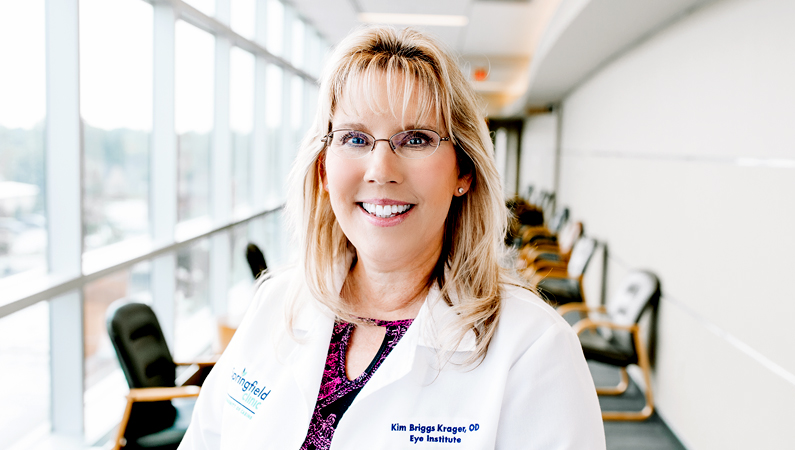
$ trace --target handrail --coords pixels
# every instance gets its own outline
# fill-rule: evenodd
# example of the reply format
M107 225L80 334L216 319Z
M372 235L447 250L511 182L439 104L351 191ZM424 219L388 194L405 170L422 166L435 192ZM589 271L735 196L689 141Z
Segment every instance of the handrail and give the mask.
M211 227L189 236L184 236L170 243L152 246L132 257L94 268L77 276L66 277L49 274L45 274L35 277L35 283L31 283L30 277L21 274L13 280L0 280L0 319L42 301L50 299L82 287L86 284L123 269L129 268L141 262L155 258L161 255L176 251L181 248L186 247L199 240L248 222L265 216L283 209L283 204L272 208L268 208L242 218L234 220L219 226Z

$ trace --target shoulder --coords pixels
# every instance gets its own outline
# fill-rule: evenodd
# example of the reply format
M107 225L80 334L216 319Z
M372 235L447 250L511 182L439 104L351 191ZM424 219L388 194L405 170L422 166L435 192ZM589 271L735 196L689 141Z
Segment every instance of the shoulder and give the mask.
M287 297L298 289L300 289L301 282L299 278L299 269L295 266L289 266L289 267L266 273L257 281L253 299L253 304L259 307L264 305L273 306L274 303L281 303L287 301Z
M502 289L501 308L497 327L494 338L489 348L489 352L509 349L516 358L528 351L539 342L551 340L553 346L571 347L571 343L576 340L576 336L569 325L552 307L530 290L518 286L503 284Z
M256 321L261 324L263 320L271 321L278 317L283 318L297 297L302 285L297 267L289 267L264 274L255 284L252 299L240 328L248 322Z
M528 289L519 286L503 284L502 289L501 309L499 321L508 325L544 329L557 325L568 325L562 317L547 303L543 300L535 293Z

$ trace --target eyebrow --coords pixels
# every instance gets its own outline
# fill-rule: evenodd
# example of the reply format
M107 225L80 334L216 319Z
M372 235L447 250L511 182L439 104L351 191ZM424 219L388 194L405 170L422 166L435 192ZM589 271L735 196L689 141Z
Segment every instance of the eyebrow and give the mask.
M365 125L361 123L343 123L332 127L334 130L349 129L371 133L370 129ZM409 130L418 130L422 129L427 130L436 131L434 128L426 125L415 124L403 129L397 132Z

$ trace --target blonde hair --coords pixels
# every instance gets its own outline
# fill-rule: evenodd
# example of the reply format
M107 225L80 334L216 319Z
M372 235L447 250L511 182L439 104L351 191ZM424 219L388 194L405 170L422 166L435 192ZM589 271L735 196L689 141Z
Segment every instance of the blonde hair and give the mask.
M343 319L356 321L333 282L334 268L348 251L349 242L338 224L320 176L325 155L323 136L330 132L332 118L347 89L356 86L365 90L374 83L386 81L389 106L395 114L397 99L401 99L404 114L412 97L419 102L416 111L434 112L442 133L446 132L454 145L460 176L471 176L471 185L466 195L453 197L445 226L442 251L428 284L437 284L443 299L453 310L457 320L438 337L443 353L452 354L470 330L476 335L476 351L465 363L477 361L484 357L496 327L501 306L501 284L517 282L499 263L505 249L503 244L508 218L499 175L494 162L492 141L475 93L449 52L433 39L412 29L397 30L381 26L359 29L338 44L322 76L316 119L302 144L289 177L287 211L299 245L305 283L314 297ZM368 100L367 106L375 110L378 106Z

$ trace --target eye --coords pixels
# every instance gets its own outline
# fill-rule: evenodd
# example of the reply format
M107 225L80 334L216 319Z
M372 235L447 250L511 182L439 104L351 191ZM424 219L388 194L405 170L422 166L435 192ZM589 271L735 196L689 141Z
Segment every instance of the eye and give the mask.
M340 144L343 145L355 147L360 147L369 145L370 140L366 134L353 130L344 132L340 139Z
M406 132L401 136L400 145L406 147L419 148L423 148L431 146L435 146L435 140L430 133L420 130L413 130Z
M426 140L422 137L418 136L414 135L416 136L411 137L408 142L409 145L422 145L426 143Z

